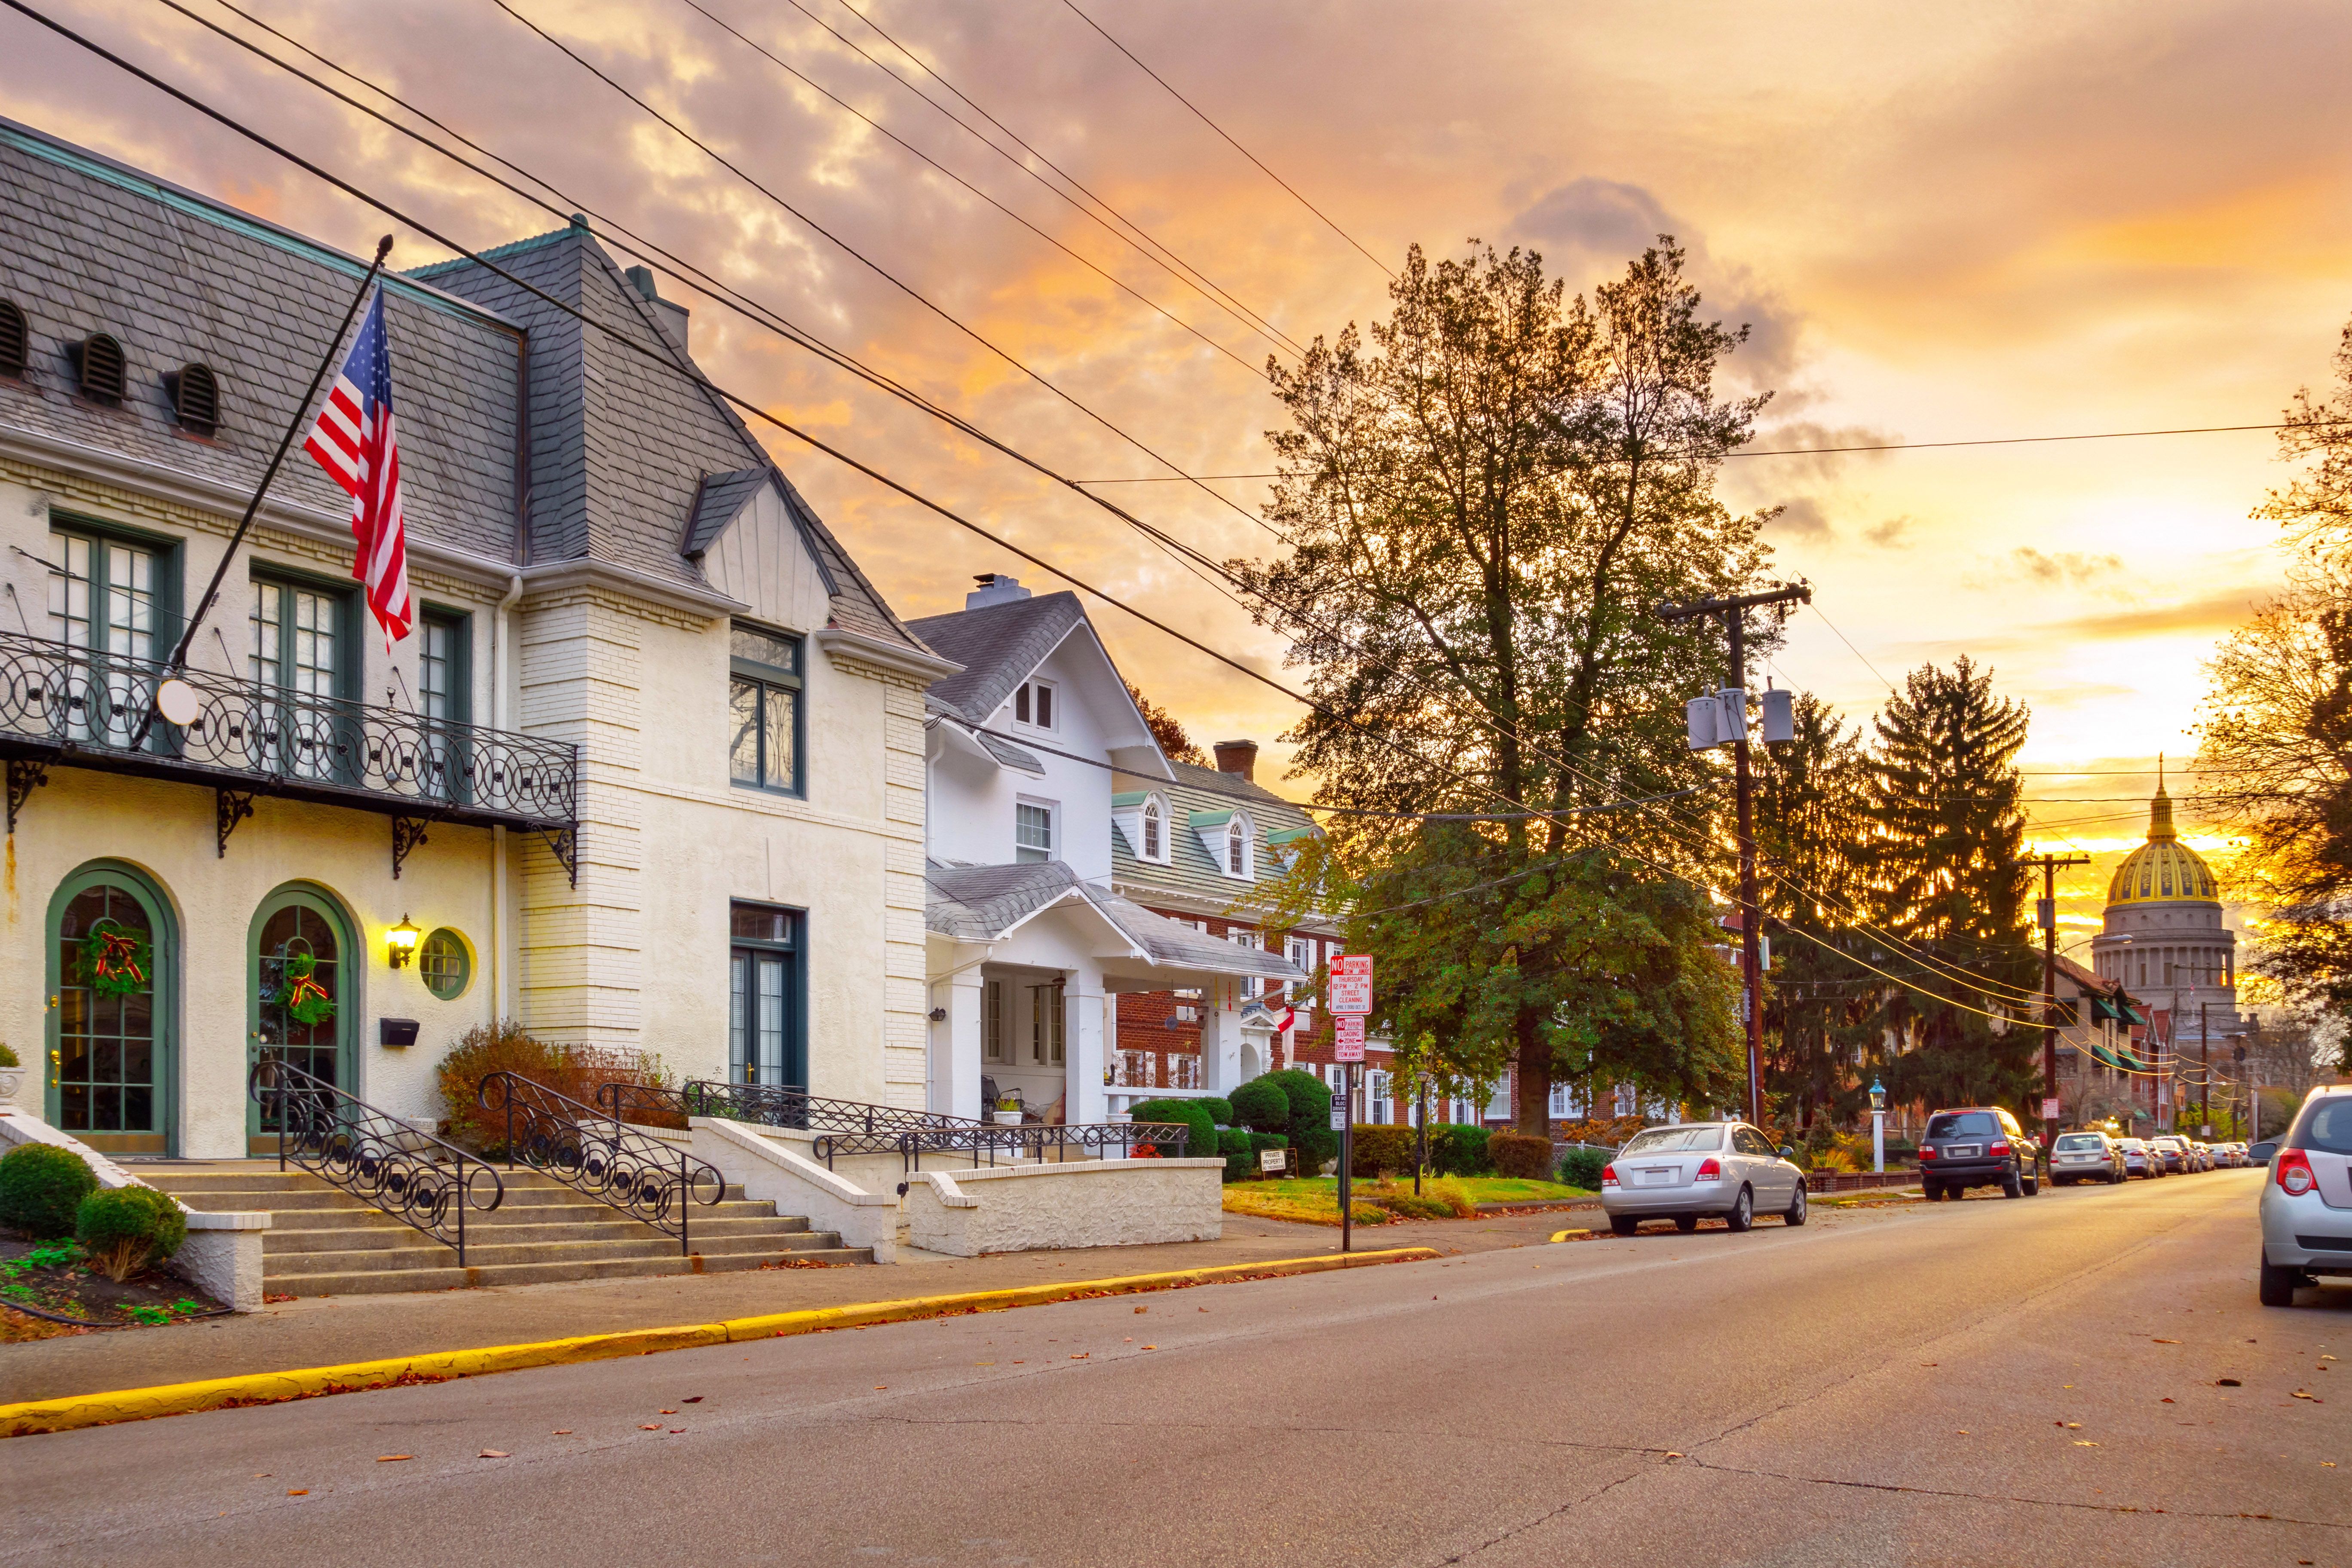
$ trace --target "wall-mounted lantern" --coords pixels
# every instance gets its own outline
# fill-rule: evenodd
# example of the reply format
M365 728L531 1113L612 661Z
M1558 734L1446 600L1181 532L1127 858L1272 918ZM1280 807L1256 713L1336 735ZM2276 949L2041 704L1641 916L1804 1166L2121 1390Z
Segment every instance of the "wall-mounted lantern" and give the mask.
M387 956L389 967L395 970L405 967L415 957L422 932L411 922L404 914L402 921L389 929L387 935Z

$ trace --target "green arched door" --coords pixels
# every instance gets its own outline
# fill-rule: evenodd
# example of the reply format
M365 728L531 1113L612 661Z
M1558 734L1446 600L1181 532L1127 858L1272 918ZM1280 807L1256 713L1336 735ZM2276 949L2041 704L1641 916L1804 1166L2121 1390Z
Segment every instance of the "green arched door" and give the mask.
M174 1106L177 940L170 906L154 883L128 866L102 862L83 868L67 879L50 902L47 924L48 1013L46 1114L52 1124L105 1152L168 1154L175 1144Z
M335 900L316 889L289 886L266 899L252 925L248 956L251 1060L281 1061L331 1085L356 1093L359 948L348 918ZM249 1107L249 1128L256 1153L275 1151L278 1127L260 1105Z

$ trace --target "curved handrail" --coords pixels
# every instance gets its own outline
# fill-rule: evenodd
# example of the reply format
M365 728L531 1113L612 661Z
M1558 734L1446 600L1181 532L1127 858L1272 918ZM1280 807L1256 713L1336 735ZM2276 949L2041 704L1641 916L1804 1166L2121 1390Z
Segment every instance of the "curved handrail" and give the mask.
M248 1097L278 1121L280 1170L291 1163L407 1225L456 1247L461 1268L466 1265L467 1209L490 1213L504 1201L503 1181L488 1163L285 1061L268 1058L255 1063L248 1076ZM479 1201L483 1180L488 1184L489 1202Z
M509 1169L519 1162L680 1239L681 1254L690 1254L689 1218L692 1205L715 1206L725 1199L725 1178L717 1166L672 1145L627 1127L619 1119L539 1082L503 1069L485 1076L476 1096L482 1109L506 1115L506 1142Z

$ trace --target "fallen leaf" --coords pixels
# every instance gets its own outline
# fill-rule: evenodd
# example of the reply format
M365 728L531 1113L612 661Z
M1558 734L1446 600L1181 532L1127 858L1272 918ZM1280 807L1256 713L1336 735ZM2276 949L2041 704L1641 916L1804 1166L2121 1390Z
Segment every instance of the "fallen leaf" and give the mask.
M2336 1462L2333 1461L2320 1461L2319 1463L2325 1468L2337 1468Z
M702 1402L705 1396L693 1396L682 1399L681 1404L691 1404Z
M2171 1339L2157 1338L2151 1342L2159 1344L2179 1344L2182 1342Z
M486 1448L479 1452L478 1458L504 1458L511 1457L509 1452Z
M565 1436L569 1435L572 1435L572 1429L554 1429L552 1435Z
M649 1431L658 1431L662 1429L657 1422L656 1424L640 1424L638 1429Z
M2236 1387L2242 1386L2241 1381L2233 1378L2221 1378L2217 1381L2215 1385L2222 1387Z
M2063 1425L2070 1429L2080 1429L2082 1424L2078 1422L2065 1423Z
M2074 1446L2082 1447L2098 1447L2102 1445L2095 1441L2088 1440L2074 1440Z
M1677 1459L1686 1456L1677 1451L1667 1451L1664 1457L1668 1459Z
M1956 1434L1963 1436L1970 1435L1967 1429L1959 1429Z
M1141 1348L1146 1351L1156 1351L1156 1345L1147 1344Z
M414 1458L414 1455L403 1454L394 1454L379 1456L376 1462L394 1462L409 1460Z
M2175 1403L2175 1400L2169 1397L2165 1397L2160 1402L2168 1404Z
M670 1429L670 1435L682 1435L686 1429Z
M877 1391L881 1391L887 1389L887 1385L873 1385Z
M2298 1390L2294 1393L2293 1397L2305 1400L2315 1403L2325 1403L2321 1399L2306 1391Z
M1068 1359L1077 1360L1078 1359L1087 1359L1091 1352L1073 1352L1068 1357Z
M309 1495L309 1489L289 1489L286 1494L289 1497L297 1497Z
M273 1479L272 1473L265 1472L258 1472L254 1474L253 1479Z
M665 1409L657 1412L660 1415L669 1415L679 1413L675 1409Z
M997 1364L992 1361L971 1363L977 1367L986 1367Z
M1135 1314L1143 1314L1147 1312L1148 1308L1144 1306L1138 1306L1133 1309Z

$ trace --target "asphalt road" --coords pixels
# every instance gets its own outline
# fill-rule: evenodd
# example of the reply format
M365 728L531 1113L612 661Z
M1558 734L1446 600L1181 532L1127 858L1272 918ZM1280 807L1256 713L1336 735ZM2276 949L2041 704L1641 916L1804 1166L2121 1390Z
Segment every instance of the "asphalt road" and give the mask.
M1534 1564L2336 1564L2352 1552L2352 1291L2306 1291L2292 1311L2255 1304L2254 1172L1817 1215L1811 1226L1570 1242L1385 1268L1055 1306L152 1421L0 1443L1 1563L609 1564L613 1563Z

